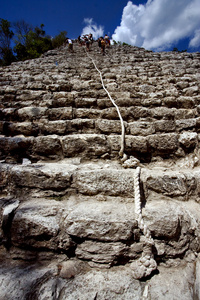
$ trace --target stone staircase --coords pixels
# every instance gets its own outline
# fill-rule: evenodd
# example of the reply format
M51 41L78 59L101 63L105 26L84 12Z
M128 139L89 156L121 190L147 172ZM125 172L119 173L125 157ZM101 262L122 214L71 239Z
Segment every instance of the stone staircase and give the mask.
M200 299L200 281L196 275L200 267L199 253L200 249L199 219L200 213L199 201L200 185L199 165L200 53L156 53L137 47L116 45L106 50L106 55L102 57L96 41L88 54L95 62L102 75L105 86L119 108L125 127L125 153L127 157L127 165L119 156L121 137L121 124L116 110L102 86L99 74L84 49L77 44L74 45L74 53L70 53L64 48L47 52L39 59L16 63L0 69L0 218L1 222L0 237L0 247L2 270L0 274L1 299L180 299ZM141 282L134 278L133 263L142 257L146 244L142 231L139 227L134 205L135 199L134 179L138 165L141 169L140 186L142 213L144 222L150 231L154 241L152 253L157 264L157 269L147 276L140 276ZM166 294L169 288L174 289L174 280L180 288L171 295ZM16 290L17 281L21 277L20 288ZM132 158L136 162L135 166L128 164ZM177 274L178 270L185 274L184 281L182 276ZM26 271L30 275L24 278Z

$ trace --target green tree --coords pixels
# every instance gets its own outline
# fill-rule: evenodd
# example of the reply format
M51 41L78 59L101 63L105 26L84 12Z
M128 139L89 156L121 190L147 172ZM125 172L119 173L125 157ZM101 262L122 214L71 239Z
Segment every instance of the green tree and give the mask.
M50 37L46 36L45 37L45 32L43 28L44 26L42 23L40 27L35 27L34 30L29 30L27 34L25 34L24 38L24 42L20 41L20 43L18 40L14 48L18 60L24 60L28 59L37 58L42 54L47 51L51 49L52 49L52 42Z
M8 65L15 60L11 46L11 41L14 35L13 31L11 30L11 26L10 22L4 19L0 19L0 64L3 65Z
M52 39L52 44L53 48L57 48L63 45L66 40L66 38L67 32L65 31L61 31L59 34Z
M183 52L187 52L187 49L179 51L178 48L175 47L175 49L174 47L172 51L175 52L182 53Z
M15 44L19 44L20 43L25 46L26 44L26 40L27 36L30 31L33 31L33 26L25 21L24 20L20 20L13 23L13 25L15 32Z

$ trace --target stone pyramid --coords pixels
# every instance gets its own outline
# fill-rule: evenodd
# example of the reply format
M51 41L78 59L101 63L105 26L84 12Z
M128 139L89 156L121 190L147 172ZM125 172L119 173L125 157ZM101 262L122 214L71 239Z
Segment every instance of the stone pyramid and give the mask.
M0 251L0 300L35 299L41 300L88 299L200 299L200 280L198 275L200 271L200 147L199 143L200 105L200 53L154 52L126 45L112 45L103 56L95 41L89 52L75 42L73 54L65 47L47 52L38 59L15 63L7 67L0 68Z

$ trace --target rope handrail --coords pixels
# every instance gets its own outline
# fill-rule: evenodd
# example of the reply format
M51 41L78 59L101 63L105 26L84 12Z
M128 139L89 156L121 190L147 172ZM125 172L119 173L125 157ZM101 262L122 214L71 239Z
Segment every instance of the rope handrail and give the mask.
M142 208L140 190L140 176L141 168L137 167L135 172L134 181L134 190L135 214L139 229L142 231L143 235L140 240L144 243L144 247L142 255L138 260L131 263L131 267L133 271L133 278L138 279L145 277L149 275L157 268L157 264L154 258L152 247L154 244L154 240L152 239L150 231L147 226L144 222L142 215ZM102 85L107 94L108 94L109 98L115 107L118 113L121 123L122 132L121 147L119 154L122 158L123 156L122 161L126 159L126 155L124 152L124 144L125 132L124 123L118 107L108 91L105 87L103 80L101 71L97 67L95 62L92 57L88 54L86 50L85 51L87 55L92 61L96 69L100 75Z
M134 188L135 194L134 192L135 209L136 221L137 219L139 229L141 230L144 236L141 236L141 241L144 242L144 247L142 255L138 260L131 263L131 267L133 271L133 275L135 279L139 279L143 277L145 277L149 275L157 268L157 264L154 258L152 247L154 245L154 241L149 230L144 222L142 215L141 199L140 192L140 174L141 170L140 167L137 167L135 172L134 181Z
M119 152L119 156L122 157L124 156L124 151L125 135L125 129L124 122L118 107L114 100L112 98L109 92L106 88L104 84L102 74L100 70L98 69L94 60L87 52L86 49L85 51L87 55L92 61L96 70L97 70L100 76L101 81L103 88L107 94L112 103L115 107L117 111L121 124L121 147Z

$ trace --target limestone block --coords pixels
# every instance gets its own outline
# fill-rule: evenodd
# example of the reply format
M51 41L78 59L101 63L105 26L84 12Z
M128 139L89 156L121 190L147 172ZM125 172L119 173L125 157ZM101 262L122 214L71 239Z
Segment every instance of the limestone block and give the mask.
M61 154L62 156L62 148L61 144L60 139L57 135L50 135L48 136L39 136L34 139L33 143L32 156L37 158L38 157L43 156L55 158L57 157L58 158Z
M74 104L74 99L73 95L70 94L72 93L67 93L69 94L63 95L63 97L56 98L52 100L52 107L56 107L54 108L60 107L73 106Z
M45 94L45 91L36 91L24 90L23 88L21 92L20 89L18 89L16 95L17 93L16 100L21 101L37 100L41 100L43 95Z
M96 98L78 98L76 99L75 100L75 106L78 107L87 107L91 108L95 106L96 106L96 102L97 102Z
M16 89L12 86L8 85L7 87L6 85L5 91L6 93L15 94L16 93Z
M170 108L175 107L177 107L177 98L173 96L168 96L170 97L165 97L162 99L164 103L166 106L166 107Z
M119 152L121 147L121 136L117 135L109 135L107 138L109 146L110 144L111 154L113 154L116 152Z
M115 102L116 101L119 99L124 99L125 101L129 99L130 99L131 95L131 93L126 91L117 91L117 90L113 92L111 90L110 94L113 99L114 97ZM109 98L108 101L110 102Z
M143 153L147 153L148 151L148 139L147 137L137 136L126 135L125 140L125 152L127 151L128 154L134 154L134 152Z
M95 125L95 120L87 119L73 119L71 122L71 126L72 130L70 131L77 131L83 133L94 133ZM67 127L67 131L69 131L70 127Z
M194 286L195 274L194 268L194 264L189 263L184 265L184 264L176 266L170 268L164 267L159 267L159 274L155 276L151 279L151 284L148 285L148 294L151 299L162 299L169 300L173 299L194 300L194 291L192 287Z
M122 129L121 128L121 123L120 121L108 120L97 120L95 123L95 125L96 129L101 131L101 132L110 134L111 133L121 133Z
M47 108L43 107L24 107L19 109L18 109L17 113L19 118L21 119L19 120L30 120L39 119L46 114Z
M179 139L180 145L181 143L184 147L189 148L193 147L193 148L197 145L198 141L198 136L196 132L184 132L180 134Z
M66 250L70 248L73 244L70 238L66 233L62 234L62 216L64 209L63 205L52 199L50 204L48 200L41 200L36 201L23 202L17 210L14 216L11 229L11 241L15 246L37 248L44 248L52 250L64 249Z
M159 94L161 93L156 93L158 94L156 94L151 95L150 93L151 98L153 95L153 98L141 99L141 105L144 106L160 106L162 103L162 95ZM155 98L157 97L160 99Z
M155 121L154 123L156 132L171 132L175 131L176 127L176 125L174 121L172 120L158 120L160 121Z
M138 300L142 300L142 289L140 285L139 281L133 279L130 272L128 268L123 267L119 267L114 269L99 271L101 270L91 270L84 274L80 274L77 276L62 289L62 293L63 299L73 300L76 299L101 299L120 300L122 299L127 300L131 299Z
M152 190L158 193L163 194L167 196L174 197L181 197L186 200L188 196L188 194L190 194L195 191L196 187L197 187L195 178L194 176L190 176L190 174L186 174L182 173L182 174L173 173L173 172L169 173L165 172L164 174L157 174L152 172L151 175L148 175L145 181L145 186L146 184L147 189Z
M174 109L174 115L175 119L188 119L195 118L196 116L196 109L184 109L178 108L180 109Z
M28 82L26 86L27 89L34 90L45 90L46 86L43 82Z
M1 120L9 121L11 120L15 120L16 118L16 109L14 108L7 108L3 109L0 109L0 112Z
M36 136L38 134L39 130L39 129L38 125L32 122L27 122L27 121L25 122L18 122L16 123L12 122L8 123L7 130L6 129L8 135L8 133L12 136L22 134L25 136Z
M121 98L117 97L115 101L116 105L118 105L118 107L124 107L139 106L141 105L142 101L141 99L133 98L127 98L127 96L123 98Z
M43 124L41 121L38 125L38 128L41 133L45 135L55 135L53 134L59 135L63 135L67 132L69 131L70 132L72 131L71 124L71 122L67 120L62 120L50 121L44 120Z
M158 154L165 153L174 153L178 148L178 135L174 133L168 133L170 134L165 133L167 134L159 134L151 135L147 137L148 143L149 145L155 153L160 153Z
M61 107L57 108L52 108L50 109L46 112L48 116L49 120L69 120L73 118L73 112L72 107Z
M81 91L85 89L87 90L88 88L88 86L91 86L93 89L98 88L96 89L102 88L102 85L98 83L96 83L91 80L86 81L82 81L78 79L72 79L70 80L71 88L72 90L77 91Z
M108 242L112 242L125 241L131 238L133 231L137 226L137 223L134 217L134 209L132 204L128 204L120 203L119 202L117 206L114 202L99 202L94 200L92 201L88 201L84 203L77 203L69 212L67 216L64 221L64 226L67 234L71 235L76 237Z
M74 117L79 118L95 119L99 117L101 113L101 111L97 109L90 109L82 108L78 108L74 110Z
M111 107L109 108L108 108L101 110L101 114L100 115L101 119L111 119L118 120L119 118L117 111L115 107Z
M72 93L64 92L65 91L62 91L58 92L54 92L53 95L53 99L56 100L63 98L67 99L66 100L68 99L73 100L74 97Z
M115 82L108 82L110 83L106 83L105 86L108 91L115 91L118 87L117 83Z
M58 84L52 84L54 83L50 84L51 85L47 86L47 90L52 92L56 92L60 91L60 85Z
M188 87L189 85L190 84L186 81L178 81L176 85L178 88L182 90Z
M170 108L164 107L157 107L149 109L149 115L154 118L159 119L163 118L163 119L167 120L165 119L173 119L174 115L174 110Z
M147 136L147 135L154 134L155 132L155 127L153 122L141 122L137 121L139 122L132 122L128 123L128 126L130 130L130 132L132 135L136 135Z
M114 73L106 73L105 75L104 73L103 80L104 78L107 79L112 79L116 80L116 74Z
M0 164L0 188L3 188L7 186L8 182L8 166L6 166L1 163Z
M136 120L142 118L147 118L151 116L151 111L148 109L144 107L137 106L135 107L130 107L126 110L128 111L128 116L134 120Z
M16 265L11 267L3 266L0 272L0 298L10 300L14 299L19 300L25 299L25 297L35 298L36 300L37 294L37 290L39 290L41 284L44 285L48 278L52 276L52 272L50 268L45 267L36 269L36 266L30 266L25 265L22 267Z
M9 157L7 156L12 156L12 157L17 159L18 160L23 157L29 157L29 151L32 146L33 139L31 138L27 138L23 136L17 136L15 137L0 137L0 149L1 157L4 158Z
M72 88L72 85L68 82L66 82L66 81L62 79L63 80L57 80L56 82L59 86L59 90L62 91L71 92Z
M34 188L38 188L44 190L46 189L59 190L67 189L70 185L71 181L71 173L75 167L71 164L70 167L71 171L69 171L69 165L63 164L47 163L43 165L32 164L27 166L20 165L18 166L13 166L10 171L10 178L16 186Z
M125 256L126 256L126 254L128 247L124 244L120 242L110 243L104 243L92 241L85 241L85 242L77 246L76 251L76 256L80 259L92 261L92 262L102 264L106 264L110 265L112 264L116 264L120 256L121 258Z
M197 119L191 118L193 119L186 119L176 120L176 126L177 130L182 131L184 129L193 129L195 128L197 123Z
M143 215L145 224L146 224L150 231L153 237L161 239L171 239L179 237L180 233L180 226L181 220L183 216L183 212L179 206L178 207L177 203L167 202L162 201L162 203L160 202L155 202L147 205L143 210Z
M51 77L53 80L54 81L56 82L61 81L67 79L67 75L64 73L60 74L52 74Z
M146 84L142 84L144 85L140 85L139 90L142 92L147 93L151 93L155 91L155 87L152 85Z
M9 169L8 166L1 163L0 164L0 188L3 188L7 186L8 182Z
M114 107L113 106L112 102L108 99L107 98L103 99L105 98L99 98L101 99L97 99L97 106L102 109L110 107Z
M75 135L68 135L67 137L63 137L62 141L63 149L63 153L65 157L81 156L90 157L95 157L100 156L106 153L110 153L110 148L104 135L92 134L77 134Z
M197 95L199 90L199 87L197 86L193 86L191 87L190 87L183 89L183 93L184 92L186 96L190 96Z
M192 96L191 95L187 95L185 96L181 96L177 98L178 107L180 108L191 109L195 107L195 102Z
M171 96L176 97L178 97L179 94L178 90L174 87L170 88L172 89L165 89L165 96L167 97Z
M95 195L100 193L105 195L116 196L120 196L125 195L129 197L133 197L134 183L134 177L135 171L131 169L124 170L112 169L111 168L107 169L102 169L98 168L94 170L82 170L78 171L74 177L74 186L79 193L87 195Z

